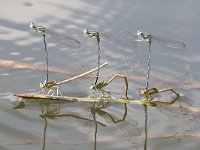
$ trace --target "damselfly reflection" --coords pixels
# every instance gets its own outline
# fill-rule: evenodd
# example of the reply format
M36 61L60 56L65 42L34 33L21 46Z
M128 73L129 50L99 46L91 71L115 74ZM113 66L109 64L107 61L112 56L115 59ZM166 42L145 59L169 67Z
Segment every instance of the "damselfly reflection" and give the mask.
M180 101L179 100L179 105L171 105L160 104L156 105L156 109L157 107L159 111L170 119L170 127L171 125L172 124L178 128L181 128L188 131L190 130L193 131L193 129L199 128L199 119L200 109L184 104L184 102Z
M135 120L126 117L128 113L127 104L123 104L124 109L121 110L123 110L123 114L122 116L118 114L117 116L113 114L110 114L108 111L101 109L101 112L98 113L102 116L100 117L104 117L107 123L108 128L114 132L111 134L118 138L122 138L128 141L132 144L138 144L135 141L136 137L140 136L141 134L141 132L138 127L138 122Z

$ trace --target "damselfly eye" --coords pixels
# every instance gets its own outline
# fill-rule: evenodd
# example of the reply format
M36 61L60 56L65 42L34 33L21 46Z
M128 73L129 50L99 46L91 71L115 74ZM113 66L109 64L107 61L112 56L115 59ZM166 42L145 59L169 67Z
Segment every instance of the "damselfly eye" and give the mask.
M139 29L137 32L137 36L141 36L141 32L142 33Z
M143 95L145 94L145 90L143 89L141 89L140 94Z
M44 82L40 82L40 83L39 87L42 88L44 88L45 85Z
M93 83L90 87L90 90L94 90L95 89L95 85Z
M30 28L32 29L34 27L34 23L32 21L30 24Z
M84 29L83 32L84 34L88 34L89 30L88 28Z

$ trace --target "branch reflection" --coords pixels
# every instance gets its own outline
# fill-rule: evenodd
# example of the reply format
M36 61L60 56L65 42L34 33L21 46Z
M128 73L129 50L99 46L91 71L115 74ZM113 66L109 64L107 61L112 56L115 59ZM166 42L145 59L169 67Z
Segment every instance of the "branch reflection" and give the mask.
M96 150L97 148L97 140L98 126L106 127L107 125L97 120L97 115L103 117L107 122L108 118L112 121L112 124L116 124L125 120L127 115L127 104L122 104L124 108L123 107L124 111L122 118L116 119L109 113L104 109L108 108L111 104L110 102L100 102L90 103L90 106L88 110L93 118L87 118L80 115L76 115L72 113L62 113L61 108L64 105L58 101L58 103L57 103L50 101L41 101L38 103L41 109L41 113L40 116L44 121L43 141L42 150L45 150L47 136L46 138L46 134L48 125L48 121L49 119L51 120L60 118L64 119L65 118L73 118L73 119L85 121L93 124L94 126L94 145L93 149ZM22 106L24 106L20 108L26 108L26 104L28 104L30 107L31 102L30 101L27 103L23 101L15 108L19 109L21 105ZM66 104L70 105L69 103Z
M148 120L158 119L159 116L152 116L151 113L158 110L168 117L173 120L172 124L180 121L181 126L185 126L191 123L195 123L195 119L199 117L198 116L200 111L191 109L191 107L187 107L182 105L183 101L178 99L172 104L165 102L154 103L157 105L141 105L145 109L137 110L137 114L139 110L141 115L144 111L144 119L139 127L138 121L133 120L133 117L136 117L136 119L140 120L137 115L133 115L131 114L128 118L128 108L126 103L118 103L104 102L102 101L98 102L70 103L59 101L46 100L41 101L37 100L31 102L31 100L23 101L17 106L14 108L17 109L23 108L30 109L35 106L40 109L40 118L44 120L43 141L42 150L45 150L46 142L46 134L48 131L48 124L49 120L57 120L74 119L68 123L71 123L76 129L76 125L74 126L73 120L81 124L81 128L84 127L85 129L89 127L89 129L94 131L92 137L93 138L92 142L82 140L81 143L92 143L93 150L97 150L97 147L101 147L101 142L107 142L112 141L112 144L117 141L116 145L117 144L124 142L129 142L132 149L142 149L146 150L151 147L154 149L159 149L163 147L167 147L181 142L181 138L180 135L184 137L184 133L174 130L176 132L169 134L159 135L160 130L156 131L157 136L149 135L148 133L149 127L151 124L151 131L152 129L152 123L148 124ZM171 121L164 125L166 126L160 126L165 128L171 125ZM107 137L111 138L105 140L101 138L101 133L103 133L103 137L109 136ZM76 113L77 107L81 112L80 114ZM117 108L117 113L113 112L113 108ZM140 136L142 131L144 136ZM103 127L104 131L100 132ZM129 106L131 107L131 103ZM142 117L143 115L139 116ZM192 129L189 130L192 131Z

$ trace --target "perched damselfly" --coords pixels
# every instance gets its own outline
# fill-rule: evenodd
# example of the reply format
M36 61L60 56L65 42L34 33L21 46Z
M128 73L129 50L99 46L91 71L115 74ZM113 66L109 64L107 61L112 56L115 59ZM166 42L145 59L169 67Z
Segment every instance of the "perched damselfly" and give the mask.
M125 86L126 84L125 88L126 94L125 94L126 96L124 97L129 98L127 97L128 87L128 83L127 78L123 75L121 75L117 73L112 77L109 80L98 83L99 74L100 68L99 70L100 60L100 56L101 58L100 51L100 39L105 37L105 38L109 36L104 36L107 34L102 34L96 31L92 31L87 28L88 29L84 30L84 34L90 37L91 38L96 38L97 42L97 51L98 55L97 60L98 60L97 62L98 70L96 76L96 78L94 84L90 87L94 92L94 94L96 90L101 91L103 93L109 93L109 92L104 90L103 88L109 84L111 82L117 77L124 78L125 80Z
M111 41L118 45L126 47L133 49L136 48L138 42L147 41L149 42L149 49L148 62L146 74L146 84L145 89L147 92L148 88L150 74L150 70L151 52L151 45L153 41L155 41L162 45L163 45L169 48L180 50L186 50L186 44L185 44L182 42L177 41L166 38L161 37L152 35L151 34L147 34L140 31L137 32L137 34L130 32L101 32L91 31L88 29L87 29L83 32L90 37L94 37L97 39L98 45L98 65L99 67L100 59L100 39L103 39L107 41ZM99 72L98 74L97 72L95 86L97 83L98 78Z
M84 30L84 34L85 34L92 38L93 37L95 37L97 39L97 43L98 49L97 47L98 52L97 50L98 54L98 58L97 61L98 59L97 63L98 69L96 76L95 82L94 83L94 87L98 86L97 85L98 80L99 76L100 68L99 70L100 62L100 39L99 32L93 31L91 31L87 28L88 29Z
M191 74L189 65L186 65L183 70L184 71L181 71L175 75L174 74L173 79L169 79L169 78L162 80L162 83L158 78L151 79L152 84L154 81L154 88L151 88L147 90L143 89L141 91L141 95L147 99L148 100L153 100L155 97L153 95L165 92L171 92L176 95L174 99L169 103L171 103L175 102L180 96L180 94L176 91L178 90L187 89L191 85L193 81L192 76L192 72ZM158 82L159 82L159 84L155 84Z
M108 65L108 62L105 62L105 63L101 65L97 68L95 68L80 74L68 79L62 80L53 80L46 83L42 82L40 84L40 88L42 89L39 93L43 92L44 93L47 89L47 95L52 94L50 95L54 95L54 89L56 89L56 94L57 96L60 95L62 96L62 94L59 90L59 87L58 86L62 84L72 82L70 81L76 80L83 77L96 71L100 68L102 68Z
M55 40L62 44L63 44L68 47L73 48L79 48L80 46L80 41L77 40L71 37L65 35L61 33L58 33L54 31L44 27L44 26L35 25L32 21L29 27L33 30L37 32L42 34L43 35L43 39L45 48L46 58L46 78L44 82L45 85L48 81L48 53L47 49L46 34L48 34L52 36Z
M114 74L111 78L106 81L99 82L95 87L94 83L93 85L91 85L90 89L94 91L94 95L96 91L100 91L98 92L102 93L102 97L105 97L105 93L106 95L107 93L110 98L110 91L103 89L108 85L112 82L112 81L118 77L119 78L123 78L125 82L125 98L128 99L128 80L126 76L118 74Z
M78 83L80 86L80 82L85 81L81 85L85 87L89 87L88 86L87 84L91 84L91 80L94 76L93 77L92 73L97 71L98 70L98 66L97 68L91 69L82 73L76 74L78 73L73 73L73 70L70 71L72 71L71 74L73 74L70 78L62 80L54 80L50 81L45 84L43 82L41 83L40 84L41 91L38 93L45 93L48 95L52 95L56 94L58 97L58 95L62 95L60 91L59 90L59 85L64 84L70 84L75 85L73 84ZM117 78L121 78L124 79L125 83L125 98L128 99L128 81L125 75L116 74L110 74L110 76L104 76L106 79L101 82L99 82L95 87L93 83L90 87L90 88L93 92L92 98L93 97L94 97L97 90L101 95L101 97L110 97L110 91L106 90L105 87L111 83L111 82ZM100 69L108 65L108 62L106 62L99 66L99 70ZM86 69L85 67L84 69ZM80 71L80 68L79 69Z
M144 33L138 30L137 35L137 37L135 41L148 41L149 43L149 51L148 60L147 71L146 86L144 90L144 94L146 91L147 93L149 89L148 88L150 75L151 55L151 45L152 41L156 41L164 44L166 44L164 45L170 48L181 50L186 50L186 44L185 44L181 42L168 39L156 36L149 34ZM149 94L145 95L148 96L148 95ZM147 97L146 97L147 99L149 98Z

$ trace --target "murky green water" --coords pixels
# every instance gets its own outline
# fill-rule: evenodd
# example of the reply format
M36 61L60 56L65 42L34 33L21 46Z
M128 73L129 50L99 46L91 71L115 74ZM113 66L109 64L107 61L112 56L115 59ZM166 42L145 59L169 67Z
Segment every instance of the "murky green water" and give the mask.
M0 150L39 149L51 150L58 149L76 150L81 149L87 150L94 149L98 150L103 149L138 149L169 150L174 149L195 150L199 149L199 93L199 70L200 54L198 49L199 5L199 1L167 0L162 2L157 0L145 1L97 1L61 1L57 2L49 1L17 1L2 0L0 8L0 83ZM81 47L77 49L69 48L58 43L48 35L49 67L58 67L50 70L49 79L65 79L82 72L95 65L97 57L97 48L95 39L90 40L82 36L82 29L87 27L99 31L130 31L136 33L138 29L160 36L181 41L187 44L187 51L181 51L169 49L155 42L152 43L152 62L150 87L162 88L168 86L174 88L181 93L180 104L185 107L168 107L163 105L155 107L132 104L108 103L101 104L97 103L59 103L30 101L20 105L13 93L39 92L39 83L45 79L45 72L39 68L30 66L30 64L39 64L43 66L45 59L41 35L29 31L29 25L31 21L63 33L67 31L68 36L76 33L75 37L81 41ZM123 73L129 77L129 98L140 99L139 90L145 86L145 75L148 53L148 43L140 43L136 45L119 41L114 43L101 39L101 62L109 61L109 66L100 71L100 81L115 73ZM78 80L60 87L63 95L86 97L92 94L89 87L94 81L94 75L88 79ZM115 97L124 96L124 81L117 80L107 87ZM160 100L172 100L175 96L169 92L163 95ZM191 70L184 71L189 65ZM187 107L194 107L198 109L192 110ZM9 61L13 61L12 66Z

